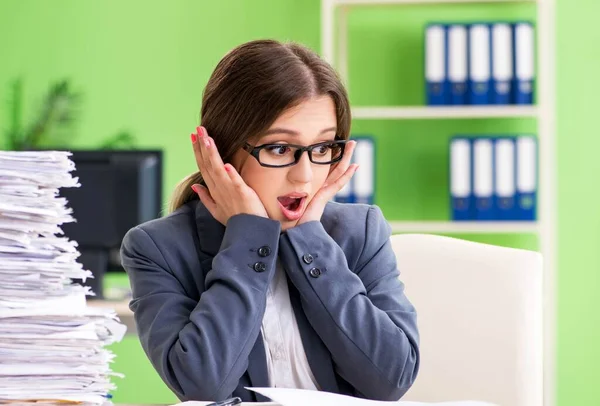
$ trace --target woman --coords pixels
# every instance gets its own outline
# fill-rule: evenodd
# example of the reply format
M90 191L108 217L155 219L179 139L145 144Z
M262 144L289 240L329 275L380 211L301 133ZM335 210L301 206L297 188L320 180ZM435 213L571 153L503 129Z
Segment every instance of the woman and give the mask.
M265 40L248 42L231 51L220 61L206 87L201 110L202 125L190 136L199 171L185 179L175 191L169 216L137 226L128 232L122 244L122 261L132 284L133 298L131 302L143 348L161 377L181 400L221 400L236 395L249 402L267 400L244 387L276 386L319 390L379 400L397 400L409 389L417 374L419 362L418 335L415 310L406 297L389 240L391 230L377 206L333 203L330 199L350 180L357 167L350 164L355 141L348 141L350 130L350 110L347 95L333 69L313 52L297 44Z

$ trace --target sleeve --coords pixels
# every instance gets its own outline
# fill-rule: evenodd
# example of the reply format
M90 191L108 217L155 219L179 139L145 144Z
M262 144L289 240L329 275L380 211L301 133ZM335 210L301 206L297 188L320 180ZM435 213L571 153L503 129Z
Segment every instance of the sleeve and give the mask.
M371 206L366 216L365 228L360 230L348 229L349 233L364 233L364 243L353 273L349 268L345 253L326 231L321 223L316 221L305 223L286 231L286 239L280 243L281 256L286 255L287 269L288 275L300 293L303 308L309 321L331 353L338 374L354 387L358 396L379 400L396 401L410 388L416 378L419 364L418 329L415 309L404 294L404 284L400 281L395 256L389 240L391 229L377 206Z
M133 298L130 305L134 313L141 343L151 362L163 380L181 400L223 400L231 395L248 366L248 358L259 334L265 307L267 289L275 269L280 228L279 222L250 215L242 214L231 218L228 223L219 253L215 256L205 281L205 289L198 302L188 296L179 279L174 276L175 269L171 269L153 238L141 227L132 228L124 238L121 250L122 261L131 281ZM270 250L256 250L266 245ZM253 266L260 262L265 266Z

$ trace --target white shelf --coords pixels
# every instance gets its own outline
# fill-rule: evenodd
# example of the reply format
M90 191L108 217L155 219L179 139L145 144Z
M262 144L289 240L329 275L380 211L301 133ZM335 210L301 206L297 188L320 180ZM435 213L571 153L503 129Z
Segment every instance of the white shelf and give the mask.
M537 3L541 0L333 0L334 5L345 6L371 6L394 5L398 5L409 4L413 5L428 4L464 4L501 3Z
M357 8L371 6L394 6L494 4L517 5L531 4L536 6L536 59L537 63L536 92L537 106L391 106L352 106L353 119L460 119L535 118L539 142L539 178L538 211L540 222L512 222L390 221L394 233L468 234L473 233L506 234L537 234L540 251L544 258L544 351L544 383L543 406L556 406L556 302L557 245L556 182L556 60L555 41L556 0L321 0L321 55L337 69L344 83L349 83L349 14Z
M384 106L362 107L352 107L352 119L478 119L501 118L536 118L538 115L538 110L536 106L513 105L511 106L443 106L389 107Z
M400 221L390 221L389 223L394 233L438 233L442 234L447 233L492 233L496 234L501 233L538 233L539 229L537 222L528 221L514 222L505 221L503 222L481 221L424 221L420 222Z

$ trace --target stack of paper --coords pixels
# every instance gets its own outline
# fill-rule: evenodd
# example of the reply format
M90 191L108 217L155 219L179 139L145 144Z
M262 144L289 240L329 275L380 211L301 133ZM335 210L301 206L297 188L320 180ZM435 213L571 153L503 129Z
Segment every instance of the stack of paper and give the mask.
M114 387L110 380L112 374L109 365L114 355L105 346L122 338L126 330L112 310L86 307L86 295L94 294L89 289L73 282L71 278L84 280L92 275L77 260L79 254L76 243L62 236L61 224L74 220L67 201L59 196L59 188L80 186L77 179L71 175L74 165L68 152L51 151L35 152L12 152L0 151L0 403L23 404L37 404L78 403L84 405L99 405L110 402L110 392Z

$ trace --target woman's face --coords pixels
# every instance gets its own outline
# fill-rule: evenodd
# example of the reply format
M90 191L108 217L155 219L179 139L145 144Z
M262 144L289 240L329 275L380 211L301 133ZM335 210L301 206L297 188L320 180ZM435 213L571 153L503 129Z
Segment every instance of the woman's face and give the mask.
M312 163L309 159L308 153L304 152L296 165L278 168L262 167L257 160L244 150L239 150L234 156L232 162L248 186L254 190L261 200L270 218L281 222L282 230L294 227L309 203L324 183L331 169L331 165L321 165ZM291 156L285 147L285 143L306 146L335 139L336 125L335 104L329 96L319 96L308 100L284 112L265 133L248 142L252 146L275 143L284 145L284 147L261 151L261 160L265 157L276 162Z

